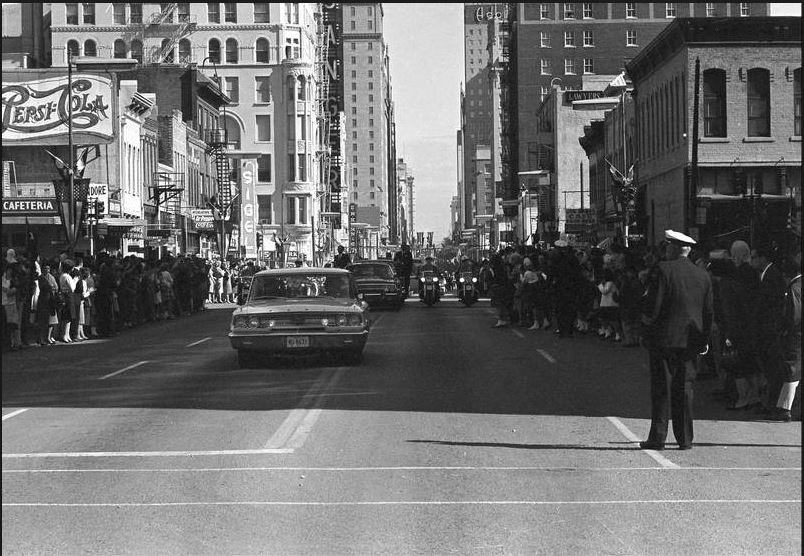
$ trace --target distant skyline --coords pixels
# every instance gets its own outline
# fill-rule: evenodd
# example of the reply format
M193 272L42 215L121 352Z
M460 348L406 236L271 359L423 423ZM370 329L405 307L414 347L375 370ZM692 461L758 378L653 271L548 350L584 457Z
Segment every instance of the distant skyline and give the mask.
M437 244L450 233L450 201L457 192L457 156L456 135L460 126L460 90L464 80L463 3L384 3L384 36L389 48L391 82L395 107L397 138L397 156L404 159L412 170L415 182L417 200L416 231L433 231ZM801 16L801 5L797 3L771 3L771 16Z

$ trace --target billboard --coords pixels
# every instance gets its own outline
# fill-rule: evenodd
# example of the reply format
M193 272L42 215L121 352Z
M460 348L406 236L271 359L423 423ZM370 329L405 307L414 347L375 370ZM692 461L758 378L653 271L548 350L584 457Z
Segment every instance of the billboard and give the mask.
M113 105L111 81L101 76L79 74L72 77L72 91L68 93L68 77L64 76L14 83L2 82L2 140L4 144L26 143L33 144L53 143L52 139L68 135L68 121L72 110L72 125L74 140L78 142L111 142L113 138Z
M325 102L325 116L327 120L328 137L324 138L329 148L329 162L326 179L328 184L329 202L328 212L342 212L343 155L341 151L342 125L342 113L344 109L344 96L342 71L343 49L343 5L339 3L323 3L322 8L322 21L325 29L326 53L324 76L328 96Z
M256 169L254 160L249 160L242 163L241 217L242 239L242 244L245 248L247 257L256 258L257 254L256 237L257 230L256 223L257 219L255 209L256 196L255 185Z

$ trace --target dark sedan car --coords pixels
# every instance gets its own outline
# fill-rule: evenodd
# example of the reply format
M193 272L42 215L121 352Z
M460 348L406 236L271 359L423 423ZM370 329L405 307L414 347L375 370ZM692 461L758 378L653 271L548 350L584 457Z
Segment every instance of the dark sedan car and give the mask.
M353 277L356 283L358 292L363 295L363 299L372 307L387 306L399 311L404 302L404 293L401 285L401 281L397 275L393 263L389 261L358 261L347 266L347 270L351 271Z

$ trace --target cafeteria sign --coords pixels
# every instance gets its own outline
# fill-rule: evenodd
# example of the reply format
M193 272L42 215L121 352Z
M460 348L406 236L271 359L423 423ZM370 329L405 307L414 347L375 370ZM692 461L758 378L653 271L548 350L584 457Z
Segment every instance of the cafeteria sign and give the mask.
M35 216L51 216L57 214L56 203L55 198L13 198L11 199L3 199L2 204L3 213L16 216L28 215Z
M79 142L90 138L113 141L111 80L102 77L78 74L72 78L72 91L68 92L68 81L67 76L14 83L2 82L2 139L4 143L24 142L67 135L70 107L72 111L72 129Z

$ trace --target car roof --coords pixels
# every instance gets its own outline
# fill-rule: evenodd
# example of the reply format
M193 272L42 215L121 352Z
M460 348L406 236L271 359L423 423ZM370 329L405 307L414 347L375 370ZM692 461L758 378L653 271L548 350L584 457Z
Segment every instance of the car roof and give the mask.
M291 268L273 269L268 269L257 272L254 276L298 275L321 274L348 275L349 271L344 269L320 267L289 267Z

